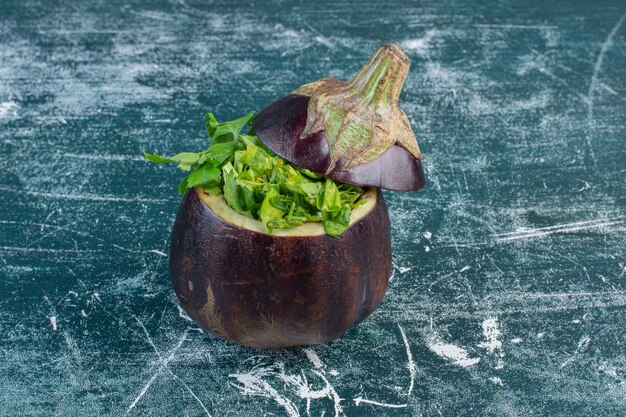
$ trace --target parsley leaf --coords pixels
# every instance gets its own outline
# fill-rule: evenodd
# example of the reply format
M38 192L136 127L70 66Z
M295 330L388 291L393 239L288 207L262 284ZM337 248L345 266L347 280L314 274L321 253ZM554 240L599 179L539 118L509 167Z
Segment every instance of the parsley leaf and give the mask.
M251 111L246 116L229 122L218 123L215 117L212 113L208 113L205 117L207 130L209 135L214 143L222 143L231 140L236 141L238 137L245 126L250 125L257 112Z
M144 157L152 162L159 163L179 162L178 168L184 171L190 171L195 164L197 163L202 153L192 153L186 152L180 153L171 157L163 157L156 154L149 154L144 151Z
M196 187L208 187L208 188L217 186L218 188L221 184L221 171L213 166L206 164L208 165L203 165L199 168L193 171L187 178L187 188Z
M216 167L220 166L225 162L233 157L235 152L241 145L236 141L229 141L231 142L217 143L212 143L206 151L202 153L198 160L198 164L203 164L208 161L211 165Z

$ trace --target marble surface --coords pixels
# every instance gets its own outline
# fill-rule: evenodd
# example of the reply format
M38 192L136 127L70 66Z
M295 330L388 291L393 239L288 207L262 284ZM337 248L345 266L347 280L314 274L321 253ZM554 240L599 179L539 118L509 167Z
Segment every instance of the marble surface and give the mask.
M478 2L272 1L39 2L4 0L0 8L0 415L82 416L115 415L296 416L626 415L626 4L622 1ZM180 199L175 190L181 175L173 168L147 164L140 155L145 150L167 154L206 146L202 116L210 110L224 120L259 109L303 83L329 75L345 79L384 41L400 44L413 61L401 100L423 149L428 185L419 193L385 193L391 213L394 265L392 280L381 306L369 319L335 342L308 348L264 351L237 346L203 333L180 310L168 278L169 233Z

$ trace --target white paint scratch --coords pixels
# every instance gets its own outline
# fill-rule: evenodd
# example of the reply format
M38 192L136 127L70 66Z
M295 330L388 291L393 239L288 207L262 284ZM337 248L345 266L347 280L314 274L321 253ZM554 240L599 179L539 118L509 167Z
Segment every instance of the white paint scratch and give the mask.
M477 346L485 349L492 354L498 351L499 357L495 369L502 369L504 366L504 353L502 349L502 343L499 339L501 335L497 319L492 317L484 320L482 324L483 334L485 341L478 344Z
M177 375L170 369L168 365L169 361L162 366L167 369L167 370L178 382L182 384L184 388L188 391L201 407L206 415L209 417L211 416L206 407L200 399L190 387ZM133 316L143 330L146 339L155 352L161 364L163 363L163 359L161 354L152 340L151 336L142 322L135 316Z
M480 358L470 358L466 349L460 347L443 341L437 334L432 334L426 341L428 348L433 352L439 356L450 361L456 365L465 368L476 365L480 362Z
M626 19L626 13L624 13L614 26L603 43L599 54L598 55L590 83L587 95L588 99L588 118L591 122L593 118L594 104L594 94L597 88L598 80L605 57L608 51L613 44L613 39Z
M159 351L156 347L151 338L150 335L145 326L139 319L138 317L134 316L133 316L140 326L144 333L146 337L146 339L157 355L159 360L162 361L163 359Z
M189 386L187 383L186 383L179 377L168 368L169 373L180 383L183 385L183 386L192 396L201 407L207 417L211 417L211 415L201 400Z
M318 355L310 348L306 348L302 350L306 355L309 360L315 367L316 368L321 368L324 366Z
M570 364L576 359L579 354L587 350L591 342L591 338L588 336L583 336L579 341L576 349L573 355L562 363L559 367L564 368Z
M535 229L525 228L520 228L513 232L504 233L495 235L497 242L502 242L539 237L560 233L569 233L599 228L605 228L609 226L621 225L624 224L624 216L619 217L576 222L557 225Z
M104 195L86 194L81 193L79 194L70 194L59 192L48 192L28 190L19 190L6 187L0 186L0 191L25 194L37 197L42 197L52 199L58 199L74 201L112 202L144 203L165 203L171 201L167 199L162 199L142 197L121 197Z
M502 350L502 343L499 339L501 333L499 329L498 323L496 318L488 318L482 323L483 335L486 340L478 344L478 346L487 350L488 352L493 353L497 350Z
M168 255L163 252L159 250L153 249L151 250L148 251L148 252L157 254L158 255L165 257L168 257L166 256Z
M414 361L409 342L403 329L399 323L397 323L405 347L407 358L407 368L409 372L410 379L409 386L407 390L407 402L403 404L391 404L367 399L360 396L353 398L353 400L356 406L363 404L367 404L389 408L404 408L408 406L408 402L412 394L414 388L415 380L417 373L417 367Z
M432 29L427 31L422 38L408 39L401 42L400 45L402 48L410 52L414 52L420 55L427 55L430 45L431 40L438 34L437 30Z
M337 417L341 414L343 414L343 410L340 404L342 400L334 388L330 383L326 377L319 371L313 370L312 372L322 379L326 383L326 387L329 391L330 398L333 400L333 404L335 412L335 417Z
M276 374L274 367L254 367L251 371L244 373L229 374L228 376L237 380L242 385L230 384L241 390L243 395L254 396L260 396L273 399L278 404L284 408L289 417L299 417L300 414L297 408L290 399L282 395L265 380L265 378Z
M188 321L193 322L193 321L188 315L177 302L176 305L176 306L178 310L179 314L180 317Z
M491 377L490 379L494 384L499 386L503 386L503 383L500 377L494 376L495 377Z
M626 19L626 13L624 13L614 26L603 43L599 54L598 55L587 93L588 119L588 123L590 127L593 125L593 120L595 92L597 88L598 80L605 57L609 49L613 44L613 39ZM593 133L591 130L586 136L586 141L589 152L594 165L597 169L597 162L594 150L593 149L591 137Z
M17 103L13 101L8 101L0 103L0 118L4 118L10 114L11 111L11 115L15 116L16 114L16 110L18 107Z
M469 266L465 266L459 270L459 273L462 273L467 271L471 269L471 267Z
M56 315L53 315L49 317L50 322L52 327L52 330L55 331L57 330L57 319Z
M140 156L126 155L102 154L101 153L89 154L67 153L57 153L58 157L94 161L105 161L109 162L116 161L122 162L131 161L146 161L144 157Z
M353 399L353 402L354 400L356 406L358 406L362 404L368 404L389 408L405 408L409 405L407 404L391 404L380 402L365 399L360 396Z
M550 64L556 66L569 72L576 73L574 74L582 75L581 73L574 69L560 62L553 59L547 55L540 52L535 49L531 48L531 52L535 55L546 61L549 61ZM613 88L602 81L598 80L597 85L604 90L613 95L618 95L618 92L613 89Z
M416 376L417 372L417 368L413 358L409 343L409 342L402 327L398 324L399 329L405 346L407 358L407 367L409 371L410 378L410 382L409 387L407 393L407 398L410 398L413 390Z
M479 24L475 26L479 28L492 29L499 29L532 30L549 30L558 29L558 26L548 25L533 25L511 24Z
M84 249L86 250L78 249L63 249L41 248L20 247L12 246L0 246L0 250L10 252L8 253L21 252L48 253L57 254L61 254L65 253L72 254L91 254L102 253L104 250L92 250Z
M572 94L582 102L588 106L589 100L587 96L580 92L565 79L557 75L544 66L543 63L537 62L531 58L528 58L518 69L516 73L521 76L526 74L531 70L536 70L562 85ZM539 107L546 107L549 96L545 96L545 99L541 99L538 101Z
M188 330L185 330L175 347L171 350L169 355L164 359L160 361L157 371L151 377L140 391L133 401L129 406L125 415L128 415L136 405L146 393L165 367L173 360L176 354L183 344L186 339L187 333L188 335Z
M81 357L81 353L75 341L69 334L66 330L64 333L63 331L63 337L67 346L69 351L73 357L76 362L79 363L82 361Z
M343 414L343 409L341 405L341 399L332 385L325 376L323 372L316 369L310 371L324 382L325 387L320 390L313 390L310 385L303 371L301 375L293 375L285 373L285 366L281 361L270 366L264 365L265 366L258 365L254 367L248 372L244 373L231 374L228 376L237 379L239 384L229 384L241 390L243 395L255 396L259 396L272 399L285 409L289 417L299 417L300 415L298 408L287 396L283 395L266 380L270 378L275 378L285 383L287 387L291 388L298 397L306 401L306 405L307 415L310 416L311 400L327 398L333 401L335 413L335 417L338 417Z

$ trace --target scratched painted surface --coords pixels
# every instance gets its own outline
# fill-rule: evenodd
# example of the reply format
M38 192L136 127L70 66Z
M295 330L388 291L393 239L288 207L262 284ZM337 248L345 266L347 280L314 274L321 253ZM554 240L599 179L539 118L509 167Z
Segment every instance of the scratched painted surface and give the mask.
M190 1L145 3L4 1L0 7L0 416L31 415L391 416L440 415L625 415L626 406L626 3L615 2L499 2L477 6L465 1L423 3L330 2L197 5ZM206 146L201 115L210 110L225 119L258 109L297 86L326 75L348 78L380 42L400 43L414 62L401 100L423 147L429 184L418 194L387 194L393 226L394 274L384 301L371 318L336 342L305 349L263 351L231 345L201 332L178 308L167 274L168 235L180 199L174 189L180 176L174 169L146 164L139 156L143 150L169 153Z

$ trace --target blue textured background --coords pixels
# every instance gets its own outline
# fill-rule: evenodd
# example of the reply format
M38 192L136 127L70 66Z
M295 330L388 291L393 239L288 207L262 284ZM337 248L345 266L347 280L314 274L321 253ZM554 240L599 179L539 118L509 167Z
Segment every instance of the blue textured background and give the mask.
M182 0L167 2L44 2L3 0L0 9L0 415L176 415L251 416L625 415L626 407L626 6L623 1L499 2L374 2L224 2L205 4ZM371 318L335 342L307 349L260 351L229 344L199 331L178 308L167 274L168 236L180 199L175 190L180 174L170 167L153 166L141 160L142 150L167 153L205 148L202 114L212 110L223 120L257 110L303 83L329 75L345 79L383 42L398 42L414 62L400 102L410 117L424 153L429 185L422 193L386 193L393 225L394 275L384 301Z

